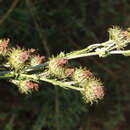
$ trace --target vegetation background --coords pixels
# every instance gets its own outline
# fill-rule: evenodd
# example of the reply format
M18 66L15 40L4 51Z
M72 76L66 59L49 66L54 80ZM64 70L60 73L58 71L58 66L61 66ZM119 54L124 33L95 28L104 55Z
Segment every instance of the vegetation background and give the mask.
M44 82L40 84L40 88L39 93L35 92L31 95L22 95L17 91L17 87L3 80L0 81L0 130L129 130L130 128L130 61L129 57L125 57L116 55L105 58L91 57L74 60L75 63L88 67L98 78L99 76L104 83L105 89L105 98L98 104L90 105L84 103L79 93L72 90L70 91L63 90L63 89ZM12 0L0 0L0 38L11 38L11 43L9 44L15 45L17 44L22 47L29 48L34 48L38 50L41 55L50 56L53 54L56 55L62 51L67 52L83 48L91 44L106 41L108 37L107 29L113 25L118 25L125 28L130 27L130 0Z

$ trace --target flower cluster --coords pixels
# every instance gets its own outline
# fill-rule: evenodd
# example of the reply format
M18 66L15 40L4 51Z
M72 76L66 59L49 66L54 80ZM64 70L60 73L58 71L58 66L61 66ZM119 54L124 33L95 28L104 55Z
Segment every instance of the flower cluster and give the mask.
M19 88L20 93L27 94L32 93L33 89L37 91L38 91L39 86L38 85L38 84L29 80L10 80L11 82L18 86L18 90Z
M83 100L84 99L86 103L90 103L93 104L93 102L97 102L99 100L97 99L102 99L104 95L103 85L100 80L97 80L94 76L88 69L80 67L81 68L70 67L68 64L68 60L63 58L63 52L61 56L61 54L56 57L51 58L49 62L48 63L48 70L52 78L56 78L60 80L65 80L69 79L70 82L70 80L75 83L73 85L77 88L82 88L84 89L80 91L83 96Z
M9 52L8 53L8 64L10 64L10 66L14 69L16 70L14 71L18 71L24 68L25 66L25 62L28 60L29 56L29 55L26 50L22 49L19 47L15 48L11 48Z
M38 91L39 89L38 84L37 84L39 80L51 83L51 84L60 86L61 87L67 89L73 89L79 91L80 91L85 102L85 103L89 103L94 104L92 103L97 102L102 99L103 99L104 95L104 90L103 83L93 75L94 74L87 69L87 68L71 66L69 63L69 60L82 57L99 55L97 56L101 57L105 57L112 54L121 54L125 56L130 56L130 50L121 50L130 43L130 30L124 30L118 27L114 27L109 29L109 40L105 42L91 45L84 49L72 52L65 54L62 52L57 56L56 57L52 56L51 58L48 58L48 61L45 61L45 56L40 56L40 55L36 53L36 50L32 48L27 50L23 48L18 47L14 48L12 47L8 48L9 39L5 40L0 40L0 62L1 66L7 69L7 71L0 71L0 78L8 78L10 82L11 82L17 85L20 92L23 93L28 94L32 92L32 90Z
M8 53L8 65L9 63L14 70L15 68L15 71L20 71L24 68L26 67L33 66L41 64L45 61L45 57L43 56L38 55L34 54L34 49L32 49L32 48L28 50L22 49L19 47L15 48L11 48Z
M130 42L130 33L126 30L124 30L119 27L112 27L114 28L110 28L108 32L109 32L109 39L114 41L116 45L117 50L118 49L122 49L128 45L126 44Z
M102 99L104 95L103 86L101 82L94 77L92 73L88 70L84 68L80 67L81 68L76 68L72 66L70 66L67 58L65 58L65 54L64 53L60 53L57 57L53 57L48 60L46 68L44 71L48 73L48 78L50 79L54 79L58 80L62 82L67 81L71 82L72 80L73 84L72 85L76 88L82 88L82 90L80 91L83 96L83 100L84 99L86 103L91 103L96 102L99 100L97 99ZM5 41L4 40L1 44L1 50L4 52L6 49L6 55L8 60L7 64L9 64L11 69L20 76L22 72L23 73L25 69L31 67L36 66L42 64L45 60L45 58L46 57L35 54L35 49L32 48L27 50L23 48L18 47L14 48L7 49L7 47L9 40ZM27 94L32 92L33 89L37 91L38 91L38 84L34 82L38 80L37 76L35 79L35 80L30 77L23 78L23 79L19 76L18 79L13 80L9 80L12 82L17 85L20 92L23 93Z
M55 78L62 79L67 77L67 76L65 72L67 68L68 64L68 60L66 59L64 59L64 53L59 54L56 58L54 57L50 58L49 62L48 63L48 67L49 73L50 73L52 77L57 77Z
M17 76L16 77L18 78L20 77L17 77L21 73L23 73L26 68L37 65L41 64L45 61L45 57L35 53L35 49L32 48L27 50L23 48L21 48L17 46L16 48L12 47L10 48L8 47L9 39L5 40L4 38L4 40L0 40L0 54L5 57L6 62L4 62L6 66L9 66L11 71L12 70L13 70L15 74L13 74ZM20 92L23 93L27 94L32 92L33 89L37 91L38 91L38 85L39 84L35 83L35 80L31 81L33 79L23 79L21 80L15 78L15 80L11 80L9 81L17 85Z

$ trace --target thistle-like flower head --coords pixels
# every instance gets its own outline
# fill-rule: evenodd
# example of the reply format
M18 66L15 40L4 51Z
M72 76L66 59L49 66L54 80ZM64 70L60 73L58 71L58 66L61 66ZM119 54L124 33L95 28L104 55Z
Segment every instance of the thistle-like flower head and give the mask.
M83 87L85 82L86 84L86 82L89 78L93 77L92 73L88 70L87 69L83 69L81 66L80 68L76 68L74 72L72 77L74 81L78 81L76 82L80 83L81 87L83 83Z
M98 102L98 100L101 100L104 96L104 92L102 83L98 80L94 78L87 80L83 87L84 89L85 90L81 91L81 93L83 96L83 98L86 103L90 103L93 104L93 102Z
M45 61L45 56L43 56L35 55L34 57L33 55L30 61L30 65L33 66L41 64Z
M117 48L120 49L121 49L127 46L127 42L128 44L130 41L130 35L128 31L125 31L118 27L115 27L111 28L108 30L109 34L109 39L114 41L116 45Z
M63 53L62 53L56 57L54 57L50 58L49 62L48 63L48 68L51 75L56 77L60 79L68 77L67 76L65 72L67 67L68 61L69 60L65 59Z
M33 93L32 92L33 90L38 91L39 86L38 85L38 84L33 82L29 80L10 80L10 82L11 82L18 86L18 88L20 92L20 93L25 94Z
M8 54L8 61L11 66L11 67L15 69L15 71L22 70L20 69L24 68L26 60L27 61L29 57L29 56L28 52L25 50L18 47L19 48L11 48L9 53Z
M90 103L93 104L91 103L96 102L99 100L97 99L102 99L104 95L103 86L101 82L99 81L101 80L97 80L89 70L80 68L78 70L78 68L74 71L73 76L74 77L72 77L74 81L76 81L78 83L78 87L83 88L85 89L82 91L81 92L82 96L83 94L83 99L84 99L86 103Z

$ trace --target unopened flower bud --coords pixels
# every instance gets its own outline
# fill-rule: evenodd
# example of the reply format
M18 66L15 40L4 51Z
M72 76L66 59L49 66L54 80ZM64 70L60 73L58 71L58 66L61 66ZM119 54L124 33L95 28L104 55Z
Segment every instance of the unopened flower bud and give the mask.
M37 55L38 56L34 56L31 58L30 65L33 66L41 64L45 61L45 56L41 56Z
M20 80L22 81L18 81L16 82L18 86L20 92L24 94L28 94L32 92L34 88L37 92L38 90L38 84L35 83L29 80ZM13 83L15 83L14 80Z
M11 67L15 69L15 71L17 71L21 69L25 66L25 62L28 60L29 56L27 52L28 51L23 50L25 49L17 48L11 48L11 49L8 55L9 56L8 61L11 66Z
M48 68L51 75L61 79L62 78L66 78L67 76L65 72L68 62L68 60L63 58L59 56L55 57L57 58L51 58L49 62L48 63Z
M130 42L130 36L128 32L129 31L125 31L121 29L118 27L112 27L114 28L110 28L109 31L109 38L111 41L112 39L114 43L115 42L117 49L124 49L122 48L126 47L127 43Z
M87 80L90 78L93 77L92 73L88 70L86 69L79 68L80 69L76 68L76 70L74 71L74 73L73 73L73 77L72 77L74 81L77 81L78 83L80 83L81 86L84 86L84 83L86 83ZM83 85L82 85L83 84Z
M67 76L67 77L71 77L75 69L73 68L67 68L65 71L65 72Z
M91 103L96 102L99 100L97 99L102 99L104 95L103 86L101 82L95 78L91 72L89 70L80 68L78 70L78 68L74 71L72 79L77 82L79 87L82 88L84 88L83 92L82 90L81 93L83 95L83 99L84 99L86 103L90 103L93 104Z
M26 53L28 52L21 52L19 55L19 59L23 65L28 59L29 57L30 56Z
M98 100L101 100L104 96L104 92L102 83L98 80L97 81L95 78L91 79L90 79L87 81L86 82L84 85L83 89L84 88L83 92L82 90L81 93L83 96L83 98L86 103L90 103L93 104L93 102L98 102Z

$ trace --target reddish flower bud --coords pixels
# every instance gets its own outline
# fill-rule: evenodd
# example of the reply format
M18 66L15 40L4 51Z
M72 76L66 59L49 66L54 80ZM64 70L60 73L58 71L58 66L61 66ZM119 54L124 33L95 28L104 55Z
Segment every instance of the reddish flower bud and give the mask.
M123 31L122 34L126 40L130 37L130 34L129 36L128 31Z
M38 84L34 83L30 81L28 81L27 80L26 85L29 89L36 89L34 90L38 91L38 86L39 88Z
M75 69L73 68L67 68L65 72L67 76L67 77L71 77Z
M28 59L29 57L30 56L26 53L28 52L21 52L19 55L19 59L23 65Z
M8 57L9 55L8 60L8 61L11 66L11 67L15 69L15 71L18 71L24 68L25 66L25 64L24 64L27 60L29 57L29 56L26 50L22 49L19 47L17 48L11 48L9 53L8 51Z
M92 73L88 70L85 70L83 75L87 78L92 77Z
M8 40L0 40L0 53L2 53L2 54L6 52L7 47L10 40L11 39L6 39Z
M39 55L35 55L37 56L33 56L31 59L30 64L32 66L38 65L43 63L44 60L45 62L45 56L41 56L41 58Z
M69 62L67 61L69 60L62 58L60 58L57 62L57 64L56 62L57 67L62 67Z
M98 86L97 86L94 93L95 93L95 95L98 99L102 99L104 96L104 91L102 87Z
M45 56L41 56L40 58L40 55L37 59L37 63L40 64L42 64L45 59Z
M50 61L48 63L48 68L51 75L59 78L63 78L67 77L66 73L65 73L67 65L66 65L68 62L68 60L58 56L55 58L50 58Z

